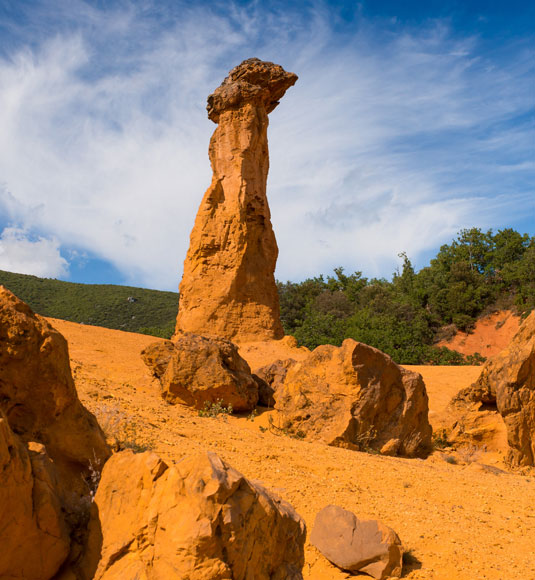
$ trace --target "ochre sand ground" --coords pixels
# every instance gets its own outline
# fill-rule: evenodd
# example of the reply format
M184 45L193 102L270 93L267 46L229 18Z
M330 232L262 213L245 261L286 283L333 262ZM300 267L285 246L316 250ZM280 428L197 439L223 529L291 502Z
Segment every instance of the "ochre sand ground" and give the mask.
M249 478L260 481L292 504L305 521L310 532L316 513L327 504L337 504L364 518L379 518L398 532L405 547L410 553L403 577L413 580L535 580L535 477L531 474L489 473L481 464L455 465L446 462L442 453L437 452L426 460L393 458L367 454L300 441L258 428L267 425L266 413L250 421L246 417L202 418L195 412L180 406L169 406L159 397L159 386L140 359L139 352L155 338L51 319L52 324L67 338L76 385L82 402L97 415L105 427L114 428L117 417L128 424L140 442L144 442L167 461L175 461L188 454L212 450ZM448 401L459 389L470 384L479 374L479 367L411 367L424 375L430 399L430 421L438 420ZM331 566L312 546L307 544L304 577L308 580L339 580L352 577ZM254 369L262 361L264 349L258 343L240 349ZM267 359L289 356L272 345ZM301 354L294 349L293 356Z

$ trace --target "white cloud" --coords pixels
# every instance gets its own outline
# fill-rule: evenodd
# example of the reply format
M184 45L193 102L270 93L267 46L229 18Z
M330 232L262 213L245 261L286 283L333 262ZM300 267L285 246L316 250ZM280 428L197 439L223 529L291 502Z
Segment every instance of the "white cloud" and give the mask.
M17 273L37 275L43 277L57 277L66 276L68 272L68 263L60 254L58 240L53 238L49 239L42 237L32 238L26 230L14 227L5 227L0 236L0 269Z
M69 2L69 25L48 34L47 9L33 11L34 49L21 44L0 62L0 177L0 211L25 228L58 240L64 248L76 248L111 262L133 283L174 290L177 286L196 210L211 175L206 148L214 125L206 118L205 99L233 66L251 55L278 62L301 77L271 116L269 196L280 251L277 275L284 280L326 273L337 264L372 275L390 275L401 250L416 258L452 238L460 227L501 227L514 224L521 199L524 213L535 210L524 181L530 169L528 131L510 121L530 109L529 56L518 50L507 60L487 60L478 53L478 38L456 36L444 22L416 31L397 26L387 32L358 16L353 33L338 34L335 15L319 2L307 10L273 10L254 2L245 8L230 4L219 11L176 3L176 12L157 3L121 3L121 9L99 10L83 2Z

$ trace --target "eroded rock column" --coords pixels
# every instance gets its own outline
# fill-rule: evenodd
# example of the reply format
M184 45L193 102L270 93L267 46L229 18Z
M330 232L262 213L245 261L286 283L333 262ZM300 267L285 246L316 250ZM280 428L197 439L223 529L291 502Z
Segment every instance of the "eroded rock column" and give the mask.
M210 141L209 154L213 174L212 181L202 200L190 238L190 245L184 265L184 272L180 288L180 304L176 331L215 335L240 342L281 338L283 334L278 297L274 276L278 250L270 219L270 212L266 195L266 184L269 165L267 133L268 115L277 105L287 89L296 82L297 76L272 63L250 58L233 69L217 90L208 97L208 117L218 125Z

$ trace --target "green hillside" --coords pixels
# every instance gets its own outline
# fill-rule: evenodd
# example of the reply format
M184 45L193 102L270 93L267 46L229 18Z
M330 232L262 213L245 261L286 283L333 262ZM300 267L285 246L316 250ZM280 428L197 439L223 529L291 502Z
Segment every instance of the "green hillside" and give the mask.
M12 273L0 270L0 283L29 305L36 312L42 315L71 321L127 331L144 333L168 338L173 334L178 307L178 293L144 289L129 286L82 284L61 281L54 279L45 279L34 276Z

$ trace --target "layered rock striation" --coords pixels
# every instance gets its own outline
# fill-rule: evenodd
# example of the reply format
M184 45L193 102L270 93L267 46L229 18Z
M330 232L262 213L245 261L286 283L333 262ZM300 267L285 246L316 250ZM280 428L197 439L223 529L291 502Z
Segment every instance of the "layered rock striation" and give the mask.
M275 108L287 89L296 82L297 76L272 63L253 58L246 60L232 70L217 90L208 97L208 117L218 125L210 141L209 155L213 173L212 182L201 203L191 235L180 288L180 304L176 330L217 336L240 342L276 339L283 337L278 296L274 276L278 250L270 219L270 212L266 195L266 183L269 165L267 130L269 113Z

